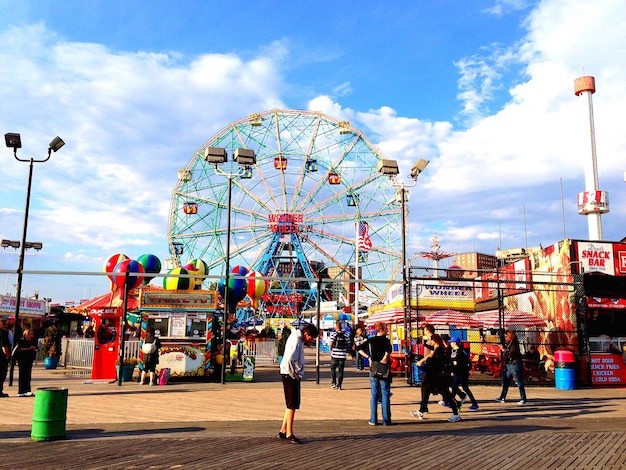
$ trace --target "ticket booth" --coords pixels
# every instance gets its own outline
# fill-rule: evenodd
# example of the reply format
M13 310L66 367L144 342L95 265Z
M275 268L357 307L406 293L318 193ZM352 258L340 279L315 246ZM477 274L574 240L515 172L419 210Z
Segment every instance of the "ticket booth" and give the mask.
M118 356L121 325L121 309L116 307L104 308L90 314L94 321L95 327L94 347L92 371L92 379L111 380L115 380L117 376L115 364Z

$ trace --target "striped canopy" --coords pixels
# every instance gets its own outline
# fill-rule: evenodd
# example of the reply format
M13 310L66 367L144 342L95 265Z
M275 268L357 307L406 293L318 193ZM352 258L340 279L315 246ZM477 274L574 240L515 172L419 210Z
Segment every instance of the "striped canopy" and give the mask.
M404 308L393 308L391 309L386 309L376 313L364 320L367 325L373 325L378 322L389 323L404 323ZM413 310L411 310L411 318L414 322L416 319L416 312Z
M474 315L474 316L484 327L493 328L513 326L538 327L545 327L547 322L543 319L538 317L533 314L517 310L504 311L504 321L503 325L500 325L500 316L498 310L489 310L491 311L479 312Z
M419 325L422 326L428 323L434 325L451 325L457 328L478 328L481 324L474 316L466 312L447 309L434 312L426 315L422 318L420 318Z

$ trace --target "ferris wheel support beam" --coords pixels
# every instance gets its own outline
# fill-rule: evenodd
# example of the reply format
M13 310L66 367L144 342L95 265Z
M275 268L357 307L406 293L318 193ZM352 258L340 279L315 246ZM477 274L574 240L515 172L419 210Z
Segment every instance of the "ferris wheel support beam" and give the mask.
M406 227L407 209L406 205L408 190L407 188L414 187L417 183L417 178L426 167L430 161L421 159L412 165L411 174L414 183L408 184L399 181L398 176L399 172L396 160L381 160L377 168L379 172L389 176L391 184L400 191L400 196L399 200L402 212L401 219L401 225L402 235L401 239L402 277L403 309L405 330L405 342L410 337L411 323L410 306L406 304L409 296L409 279L406 252ZM405 376L409 385L413 384L412 369L410 362L410 349L407 343L404 348L405 352ZM397 199L391 203L398 201L398 197Z

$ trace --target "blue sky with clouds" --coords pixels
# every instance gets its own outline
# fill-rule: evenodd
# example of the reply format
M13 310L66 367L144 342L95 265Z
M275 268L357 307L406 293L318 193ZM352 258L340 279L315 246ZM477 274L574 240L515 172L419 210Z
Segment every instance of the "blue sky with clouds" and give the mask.
M622 125L626 96L626 3L622 0L602 0L591 5L586 0L443 0L430 2L322 1L315 2L93 1L12 1L0 0L0 130L22 133L22 157L43 155L55 134L68 144L46 163L35 165L28 240L44 242L43 252L26 258L26 270L101 271L103 261L112 253L168 255L165 241L171 192L176 183L176 170L185 166L197 148L232 121L273 108L309 109L350 121L389 157L398 160L405 175L416 158L432 160L411 194L408 254L429 249L433 235L438 235L444 250L495 254L496 249L552 244L564 237L587 239L587 221L577 214L576 193L584 190L584 167L591 158L587 99L573 96L573 79L586 74L596 76L594 104L600 188L610 192L611 212L603 217L604 239L621 240L626 232L625 160L626 138ZM28 165L14 161L10 150L4 148L0 176L0 237L20 239ZM24 295L37 291L62 303L105 291L104 278L55 278L32 275L24 278ZM17 255L0 251L2 270L16 270ZM14 276L0 275L0 291L11 290Z

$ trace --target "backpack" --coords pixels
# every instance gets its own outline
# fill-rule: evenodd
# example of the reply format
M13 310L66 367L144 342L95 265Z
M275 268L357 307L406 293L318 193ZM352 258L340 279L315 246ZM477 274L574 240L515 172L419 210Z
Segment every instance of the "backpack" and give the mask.
M337 349L343 351L345 351L347 347L347 341L344 333L342 333L344 332L338 333L335 339L334 345L333 349Z
M143 353L146 354L152 354L157 351L156 350L156 343L154 342L148 343L144 342L141 348Z

